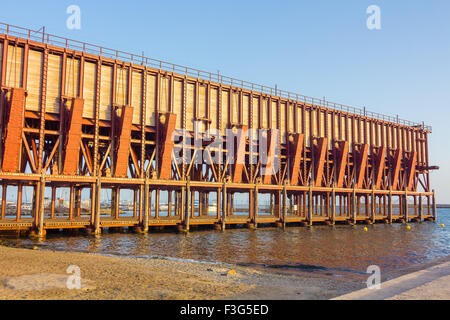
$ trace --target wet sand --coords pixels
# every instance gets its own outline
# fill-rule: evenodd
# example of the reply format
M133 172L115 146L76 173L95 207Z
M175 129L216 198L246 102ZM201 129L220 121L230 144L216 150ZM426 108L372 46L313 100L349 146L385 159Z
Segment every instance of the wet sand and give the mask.
M213 264L155 259L133 258L106 256L84 253L61 252L7 247L0 246L0 299L42 299L46 300L63 299L74 300L125 299L180 300L188 299L197 300L230 299L234 300L249 299L328 299L340 296L356 290L362 289L364 285L361 281L311 273L299 274L287 274L264 269L223 264ZM66 283L69 276L67 270L70 265L79 266L81 273L81 290L67 288Z

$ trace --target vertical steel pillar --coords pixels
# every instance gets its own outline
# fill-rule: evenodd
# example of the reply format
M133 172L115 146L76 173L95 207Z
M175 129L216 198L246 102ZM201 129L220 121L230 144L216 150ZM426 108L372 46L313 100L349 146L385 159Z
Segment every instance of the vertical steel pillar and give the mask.
M145 183L144 181L144 185L140 185L139 188L139 199L138 218L139 223L142 227L144 225L145 207L145 193L144 191L145 187Z
M33 226L36 231L38 229L39 219L39 214L40 188L41 184L40 183L40 179L35 185L33 188L32 208Z
M198 209L199 211L199 217L202 217L203 215L204 200L204 196L203 192L199 191Z
M117 221L119 218L120 209L119 211L120 195L120 189L121 188L117 187L113 189L114 191L115 196L113 197L114 205L114 210L113 215L114 213L114 217Z
M185 216L184 223L186 232L187 231L189 231L190 221L191 209L192 201L192 197L190 187L190 181L188 180L186 184L185 201L186 201L185 208Z
M179 194L177 190L175 190L174 193L174 216L178 216L179 215L178 206L179 198Z
M250 189L248 193L249 193L249 206L248 210L249 214L248 216L249 218L249 222L251 223L253 222L254 212L254 206L255 202L254 195L254 190Z
M272 192L270 195L270 215L272 215L273 217L274 213L274 196Z
M149 178L146 174L145 179L145 180L143 188L141 185L142 190L141 193L143 197L141 198L142 208L143 212L141 213L143 214L142 221L143 232L147 233L148 232L149 224L149 212L151 209L151 204L149 192ZM140 206L141 208L141 203Z
M417 205L417 198L414 194L413 198L414 214L414 215L416 218L418 214Z
M221 209L221 192L220 188L217 189L216 198L216 219L220 219Z
M172 190L168 190L168 217L171 217L172 213Z
M137 211L138 195L138 191L139 190L135 189L133 191L133 200L134 198L133 205L133 218L136 219L137 217Z
M45 208L44 202L45 196L45 183L46 185L45 178L45 173L43 169L42 171L40 181L40 191L38 197L39 195L39 206L37 211L39 219L38 228L38 236L42 238L45 234L44 226Z
M287 187L288 186L284 185L283 190L283 210L282 223L284 229L286 226L287 208Z
M233 216L234 214L234 193L231 193L229 197L230 201L229 212L229 216Z
M2 186L2 196L1 219L4 220L5 218L6 201L7 191L7 186L5 182Z
M408 223L409 221L409 214L408 210L409 208L408 199L408 195L407 191L405 191L404 200L404 208L405 212L404 214L405 218L405 222Z
M21 220L21 216L22 198L22 185L20 182L18 186L17 204L16 209L17 209L17 213L16 218L18 222Z
M159 219L159 215L160 211L159 213L160 199L160 191L161 190L157 189L155 191L155 219Z
M74 203L74 188L72 184L70 187L70 192L69 215L69 220L73 220L73 216L74 206L73 201Z
M307 217L308 225L311 226L313 222L312 219L313 218L312 215L313 215L312 213L313 207L312 209L313 203L313 194L312 187L311 185L309 189L308 200L308 215Z
M94 183L91 187L90 193L91 203L90 208L91 212L90 219L90 225L92 230L94 230L95 216L95 208L96 190L95 185ZM53 216L53 211L54 203L53 199L54 199L53 193L53 189L54 189L52 186L52 214Z
M330 220L333 226L335 224L336 210L336 196L335 189L334 185L333 185L331 197L332 198L331 201L331 218Z
M82 188L78 187L75 190L75 202L76 212L76 216L78 219L81 215L81 189Z
M226 218L228 206L227 205L228 201L227 196L227 185L226 181L224 181L222 191L222 218L221 216L222 231L224 231L226 226Z
M253 212L253 222L255 225L256 228L257 222L258 210L258 206L259 190L257 184L254 191L254 195Z
M418 211L419 209L419 215L420 221L423 221L423 198L420 194L419 199L419 206Z
M388 203L388 220L390 224L392 223L393 219L393 211L392 194L392 190L391 186L389 190Z
M436 201L435 190L432 190L433 195L432 196L432 212L433 218L436 222L437 216L437 206Z
M282 206L281 201L282 201L281 197L282 191L280 190L275 191L277 192L275 197L276 205L276 217L279 219L283 218L282 217Z
M180 199L180 217L182 221L182 224L185 225L186 223L185 218L186 220L186 207L185 209L186 203L186 189L184 186L181 188Z
M190 217L193 218L195 217L195 189L194 191L190 190Z
M100 218L101 210L100 206L101 194L101 182L100 177L97 177L97 178L94 188L95 186L95 197L94 199L95 203L94 207L95 209L93 215L94 213L94 234L98 236L101 232L100 225Z
M205 212L205 216L208 216L209 214L209 190L205 195L205 206L206 210Z
M371 222L374 223L375 223L376 219L376 198L375 194L374 189L372 189L371 198ZM367 197L366 199L368 199Z
M147 202L148 200L148 209L147 207L148 211L147 216L148 221L150 221L150 219L152 216L152 195L153 191L154 190L150 189L150 185L148 186L149 188Z

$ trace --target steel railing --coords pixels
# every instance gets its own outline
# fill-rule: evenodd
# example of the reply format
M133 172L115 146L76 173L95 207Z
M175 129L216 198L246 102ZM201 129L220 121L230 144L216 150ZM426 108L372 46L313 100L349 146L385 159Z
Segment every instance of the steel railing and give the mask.
M215 82L226 85L230 85L235 87L277 96L288 99L295 100L299 102L364 116L380 120L413 127L420 128L427 131L432 131L432 127L424 124L401 119L397 116L390 116L366 110L366 108L360 108L341 104L286 91L271 87L233 78L216 73L212 73L160 60L108 48L62 37L49 34L42 30L37 31L0 22L0 32L9 36L13 36L23 38L34 41L66 48L66 49L79 51L108 58L132 63L172 72Z

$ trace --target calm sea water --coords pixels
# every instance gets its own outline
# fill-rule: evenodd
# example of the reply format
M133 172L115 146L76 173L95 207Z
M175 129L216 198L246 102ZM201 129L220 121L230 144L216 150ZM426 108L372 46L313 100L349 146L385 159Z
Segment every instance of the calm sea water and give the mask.
M276 228L264 228L255 230L241 229L231 229L224 232L208 230L204 231L195 231L188 234L168 233L152 233L145 235L126 233L103 234L100 238L81 236L49 235L45 241L37 243L30 240L17 240L24 244L38 245L43 249L63 251L75 251L101 254L152 258L157 257L208 262L217 262L261 266L286 270L297 270L317 272L331 272L337 275L364 275L369 265L378 265L385 274L406 268L412 265L431 261L450 255L450 209L438 209L438 221L410 224L412 230L407 230L406 226L401 224L386 225L380 224L368 226L369 232L363 232L364 225L350 226L344 225L340 226L289 227L284 230ZM444 229L440 224L445 224Z

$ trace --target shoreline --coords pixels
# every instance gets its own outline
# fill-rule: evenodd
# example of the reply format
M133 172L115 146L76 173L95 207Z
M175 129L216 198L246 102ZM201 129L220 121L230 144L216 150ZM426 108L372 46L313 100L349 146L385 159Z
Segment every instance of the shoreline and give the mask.
M0 298L4 300L120 300L124 299L153 300L326 300L330 299L343 300L371 298L384 299L383 294L364 291L366 281L344 277L337 277L326 273L304 272L287 272L283 270L252 266L233 265L224 263L212 263L197 261L184 261L176 259L154 257L150 258L117 256L76 252L69 252L0 246ZM450 299L450 294L435 283L442 284L443 279L449 283L450 279L441 273L442 278L432 278L429 282L417 281L417 287L426 286L418 290L409 281L408 292L396 290L397 295L389 294L385 298L397 299L424 299L422 292L430 292L430 288L437 288L436 297ZM414 279L416 273L420 277L429 270L445 265L449 266L446 270L450 274L450 256L414 266L389 274L389 282L383 278L383 284L398 283L403 278ZM68 290L66 284L69 275L66 270L70 266L80 267L82 290Z
M273 300L327 300L362 288L363 284L359 281L306 273L305 275L280 273L258 268L225 264L208 264L153 258L155 259L119 257L85 253L77 253L4 247L0 245L0 298L6 300L26 300L35 299L52 300L56 299L69 300L96 300L100 299L115 300L121 299L158 300ZM64 286L69 275L66 271L70 265L79 266L81 274L83 290L69 290Z

